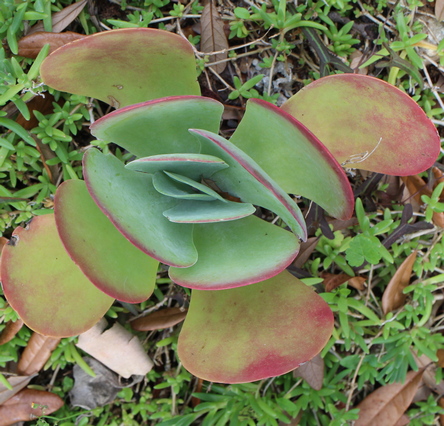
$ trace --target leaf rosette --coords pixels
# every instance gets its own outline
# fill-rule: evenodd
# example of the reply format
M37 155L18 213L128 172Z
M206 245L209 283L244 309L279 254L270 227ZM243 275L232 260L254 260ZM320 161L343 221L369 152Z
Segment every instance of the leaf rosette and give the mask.
M384 162L381 172L397 174L418 173L431 165L439 152L439 136L423 112L407 95L379 80L357 75L330 76L308 86L280 108L262 100L249 99L244 117L229 141L218 135L224 105L214 100L199 96L193 51L187 41L171 33L149 29L126 29L99 33L71 43L55 51L44 62L40 71L46 84L58 90L94 97L119 108L96 121L90 128L96 138L118 144L135 158L126 165L114 156L92 148L85 153L83 161L84 181L66 180L56 191L54 216L35 217L27 230L20 227L2 255L2 280L6 297L30 327L44 334L61 336L78 334L92 326L106 311L114 299L134 303L148 299L153 290L159 262L169 266L169 275L175 283L193 289L191 305L179 339L179 355L184 366L194 374L207 380L232 383L252 381L283 374L314 357L328 341L333 327L333 314L321 297L285 270L298 254L299 241L307 239L305 221L296 201L290 194L301 195L319 204L332 216L347 220L353 212L353 193L338 159L347 166L352 160L377 172L379 162L369 158L374 151L381 158L402 146L405 163ZM386 117L376 101L375 94L391 101L391 108L404 114L398 121L415 119L414 135L405 139L402 124L393 127L393 115ZM261 219L262 208L282 219L282 227ZM353 140L342 149L336 144L352 128ZM330 105L338 102L340 91L346 89L348 98L337 111ZM79 301L89 299L80 315L75 312ZM334 131L335 120L345 124ZM24 266L22 259L33 259ZM368 133L361 136L360 126Z

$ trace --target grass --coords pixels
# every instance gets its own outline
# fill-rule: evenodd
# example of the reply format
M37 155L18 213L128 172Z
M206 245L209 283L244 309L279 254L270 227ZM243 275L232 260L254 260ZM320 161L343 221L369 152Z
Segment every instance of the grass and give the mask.
M302 277L320 277L323 272L364 276L368 283L362 291L343 284L329 292L324 292L321 278L313 282L335 313L336 323L334 334L322 354L325 370L322 388L316 391L305 380L290 374L251 384L225 386L202 382L181 368L176 354L177 328L139 335L156 366L141 383L121 390L113 403L88 412L66 405L50 418L33 421L28 424L87 425L132 425L151 424L176 425L205 424L275 425L297 418L300 425L346 425L357 418L356 405L377 387L404 380L407 372L419 369L415 356L424 354L437 365L435 378L440 382L443 374L438 355L444 347L441 300L444 279L442 227L424 225L444 209L439 199L442 185L431 196L423 195L423 206L416 211L408 234L403 214L408 197L392 193L393 181L382 181L362 189L356 205L356 221L328 238L318 229L316 248L298 273ZM442 43L426 24L433 14L430 4L414 0L401 2L346 0L307 1L300 5L292 2L257 0L236 5L226 1L221 9L230 45L226 70L219 74L212 71L211 56L198 52L200 35L195 31L203 5L196 2L173 3L168 0L98 2L96 14L86 7L66 29L86 34L102 29L151 26L185 34L196 47L201 84L208 93L236 109L243 108L246 99L253 96L280 103L313 79L359 66L408 92L421 106L442 132L444 108L441 91L437 86L443 67ZM14 228L51 208L55 189L63 180L81 177L81 157L90 143L121 156L127 155L114 146L94 141L88 131L89 124L105 113L105 106L92 99L49 91L38 80L38 67L45 51L35 61L18 56L18 41L29 28L41 21L47 31L51 29L53 15L73 1L30 0L24 3L5 0L0 5L0 36L6 42L0 52L0 166L0 230L7 239ZM72 339L63 339L41 372L32 382L32 387L55 392L68 402L73 383L72 370L76 362L69 349ZM419 250L413 268L415 278L404 291L407 297L405 305L393 312L384 315L381 300L385 288L402 263L413 250ZM411 405L407 412L411 425L436 424L441 413L438 394L432 393ZM171 283L163 272L159 276L154 298L134 308L140 312L150 307L171 304L173 300L187 300L188 294ZM0 346L0 367L16 360L32 334L25 326L11 342ZM123 323L131 316L128 306L115 304L107 317ZM17 316L0 296L0 329ZM367 176L349 172L355 189L360 189ZM45 105L40 93L56 103L54 108ZM29 100L37 110L34 120L25 121L31 117ZM224 127L228 133L231 124L227 120ZM383 244L398 235L393 243Z

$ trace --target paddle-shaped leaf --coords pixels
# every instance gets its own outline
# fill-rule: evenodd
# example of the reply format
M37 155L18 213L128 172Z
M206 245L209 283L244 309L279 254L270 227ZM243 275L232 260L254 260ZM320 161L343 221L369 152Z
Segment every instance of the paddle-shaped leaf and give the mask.
M55 216L59 235L66 249L75 263L79 265L84 274L101 290L116 299L131 303L137 303L145 300L153 293L158 266L158 262L141 251L128 241L115 227L94 202L87 190L85 183L79 180L70 180L63 183L57 190L55 200Z
M238 383L249 382L283 374L294 369L319 353L330 337L333 327L333 315L327 304L310 288L286 271L282 271L279 275L256 284L228 290L212 291L194 290L189 310L179 338L178 351L179 357L185 368L195 375L208 381L228 383Z
M96 288L86 277L68 255L59 237L56 227L54 215L36 216L26 229L21 227L15 230L10 243L4 247L2 252L1 273L4 293L12 307L29 327L41 334L58 337L71 336L79 334L92 327L106 312L113 303L113 299Z
M307 234L304 218L298 206L267 174L254 160L230 142L220 136L204 130L191 130L200 140L202 147L202 153L216 156L226 162L230 167L214 174L212 178L219 188L233 196L239 197L243 202L261 206L270 210L279 215L295 234L305 241Z
M130 28L100 32L68 44L58 49L43 62L40 70L43 81L48 85L58 90L99 99L117 108L162 97L186 95L199 95L200 91L197 79L194 55L192 47L188 41L177 35L166 31L144 28Z
M259 164L263 170L288 193L304 196L317 203L331 215L345 220L351 217L354 204L352 191L346 175L337 161L319 140L303 125L293 117L272 104L262 100L250 99L247 104L246 113L230 140Z
M96 121L91 127L91 132L96 138L116 143L139 157L144 157L161 154L200 153L200 144L194 136L187 131L191 128L198 128L218 132L223 109L223 105L212 99L194 96L183 96L158 99L120 109L111 113Z
M288 266L294 259L299 249L299 241L295 235L277 226L264 221L255 216L250 216L243 219L225 223L206 224L194 225L194 242L200 255L196 264L188 268L170 268L169 273L172 280L183 286L195 289L210 290L217 290L238 287L261 281L276 275Z
M401 176L417 174L432 166L440 151L440 139L433 124L419 106L405 93L382 80L367 76L355 74L341 74L322 78L310 84L290 98L282 107L284 111L292 115L314 133L340 163L347 167L356 168L387 174Z
M192 239L192 224L174 224L163 216L163 212L175 206L178 200L164 196L156 191L152 184L152 176L126 169L123 163L111 155L106 155L95 149L89 149L84 156L84 175L88 190L101 210L127 239L146 254L164 263L180 267L190 266L196 262L197 254Z

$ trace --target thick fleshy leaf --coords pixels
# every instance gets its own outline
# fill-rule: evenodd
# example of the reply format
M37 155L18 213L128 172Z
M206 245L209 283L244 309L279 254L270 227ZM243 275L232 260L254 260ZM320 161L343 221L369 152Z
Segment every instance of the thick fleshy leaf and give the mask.
M57 337L71 336L79 334L92 327L106 312L113 303L113 299L96 288L86 277L68 255L58 235L54 215L49 214L35 217L27 228L20 227L15 230L10 243L4 247L2 254L1 273L4 292L8 301L28 326L40 334Z
M176 206L164 212L163 215L172 222L181 223L207 223L231 221L240 219L255 213L256 209L252 204L246 203L240 203L229 201L221 201L217 200L211 201L189 200L178 201Z
M218 132L223 109L223 105L213 99L195 96L184 96L182 97L170 97L134 105L114 111L98 120L91 127L91 133L97 138L102 140L111 141L123 147L138 157L144 157L162 154L193 153L200 153L200 144L193 135L188 132L188 128L198 128ZM177 75L182 73L176 70Z
M227 163L230 167L214 174L211 178L221 190L239 198L244 202L264 207L279 215L292 231L302 239L306 240L307 234L304 218L298 206L267 174L255 161L230 142L219 136L210 132L202 130L189 130L198 137L201 143L203 153L216 156Z
M58 49L43 62L40 71L44 83L60 91L97 98L117 108L168 96L191 95L200 95L200 90L197 81L194 54L190 43L178 35L166 31L144 28L130 28L100 32L68 44Z
M156 172L153 176L153 185L158 192L164 195L176 198L183 199L209 201L219 200L220 201L225 202L222 196L207 186L199 183L182 175L177 174L166 171Z
M317 136L339 162L346 167L357 168L392 175L404 176L419 173L432 166L440 151L440 139L433 124L418 105L405 93L383 81L372 77L355 74L341 74L322 78L312 83L297 93L283 105L282 109L300 121Z
M247 104L245 115L230 140L259 164L264 171L288 193L304 196L317 203L331 215L345 220L352 216L354 201L352 190L345 174L340 165L320 141L303 125L293 117L272 104L262 100L250 99Z
M189 310L179 338L178 353L181 361L186 369L196 376L209 381L227 383L244 383L280 375L290 371L317 355L325 345L330 337L333 327L333 315L327 304L310 288L286 271L282 271L279 275L259 283L233 289L216 291L194 290Z
M150 256L164 263L175 266L184 267L190 266L196 262L197 254L192 239L192 224L176 224L169 221L163 216L163 212L175 206L178 202L174 198L166 197L158 193L152 185L152 176L144 173L139 173L125 168L123 163L110 154L106 155L95 149L89 149L84 156L84 175L88 190L98 206L114 225L131 243Z
M131 303L138 303L147 299L153 293L158 266L158 262L138 249L125 238L102 212L88 193L85 182L78 180L70 180L65 182L58 188L55 199L55 214L59 235L66 249L73 260L94 285L107 294L119 300Z
M194 225L194 241L199 254L196 264L188 268L170 268L169 272L171 279L180 285L194 289L209 290L217 290L238 287L254 283L274 276L283 270L293 261L299 250L299 241L295 235L277 226L262 220L255 216L251 216L246 218L226 223Z
M167 154L163 155L159 155L142 158L133 161L127 164L126 168L137 171L154 174L158 171L166 171L175 173L185 175L192 179L197 180L204 178L208 178L216 172L228 167L226 163L220 159L214 156L199 154Z

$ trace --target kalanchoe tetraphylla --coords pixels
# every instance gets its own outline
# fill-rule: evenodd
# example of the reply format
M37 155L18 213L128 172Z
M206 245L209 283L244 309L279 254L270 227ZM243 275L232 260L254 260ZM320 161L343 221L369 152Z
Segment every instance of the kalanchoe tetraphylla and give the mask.
M181 37L155 29L126 29L100 33L66 45L47 57L40 70L45 83L56 89L97 98L119 108L95 122L90 131L96 138L116 143L137 158L126 165L113 156L92 148L86 152L83 161L84 181L72 180L62 183L55 196L55 214L35 218L27 229L19 228L2 254L1 276L6 297L28 325L43 334L62 336L77 334L92 326L104 313L114 298L128 302L139 302L151 296L159 261L169 266L169 274L175 283L193 289L190 308L179 338L179 355L184 366L194 374L210 381L233 383L251 381L286 373L316 355L328 341L333 327L333 313L316 293L285 270L297 254L300 240L306 239L306 227L297 203L288 194L301 195L320 204L330 215L345 219L352 215L353 194L340 164L400 175L419 173L432 165L440 151L437 132L420 108L404 93L382 81L361 75L335 75L312 83L279 108L267 102L249 99L244 118L229 141L217 135L224 105L199 95L192 47ZM255 215L257 205L278 215L291 231L265 221Z

